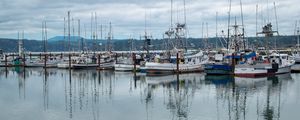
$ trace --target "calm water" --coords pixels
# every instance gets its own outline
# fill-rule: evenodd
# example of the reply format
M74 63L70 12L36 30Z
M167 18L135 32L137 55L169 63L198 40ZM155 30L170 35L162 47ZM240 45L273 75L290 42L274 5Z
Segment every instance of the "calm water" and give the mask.
M131 73L107 71L101 71L101 72L90 70L73 71L52 69L25 69L11 68L7 70L1 67L0 74L0 120L64 120L68 119L79 120L175 120L179 119L200 120L260 120L265 119L284 120L299 119L300 99L300 74L287 74L274 77L251 79L235 78L228 76L206 76L203 74L186 74L178 76L174 75L155 77L148 77L138 74L135 76Z

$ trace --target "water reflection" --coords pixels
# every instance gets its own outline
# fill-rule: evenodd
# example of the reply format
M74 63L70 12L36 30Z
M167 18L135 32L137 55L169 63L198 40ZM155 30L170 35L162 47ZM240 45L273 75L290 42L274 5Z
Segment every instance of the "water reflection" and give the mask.
M201 84L203 83L204 79L204 75L202 74L184 74L182 75L173 75L158 77L146 77L147 84L148 84L146 92L147 93L145 97L145 103L147 104L153 100L154 93L155 89L162 88L164 100L164 104L167 110L169 110L172 115L172 119L178 118L179 119L187 119L189 114L189 107L192 103L194 97L197 90L201 88Z
M96 120L103 119L150 119L200 119L202 118L215 120L216 119L238 120L253 119L264 119L268 120L289 118L288 114L282 114L282 112L287 113L287 108L283 109L288 102L286 99L300 96L293 88L300 89L294 86L299 86L300 82L294 80L290 74L285 74L272 77L258 78L244 78L229 76L207 76L203 74L188 74L151 77L140 74L135 74L123 72L87 70L70 70L45 69L39 68L35 69L23 68L0 68L0 89L10 93L8 96L4 92L0 92L0 97L7 97L17 102L0 101L0 104L5 107L15 104L23 107L18 108L37 112L41 109L43 114L30 117L27 119L51 118L52 115L59 119L92 119ZM14 98L14 89L18 89L18 98ZM16 87L5 87L4 85L12 85L16 82ZM294 96L289 96L288 91L294 91ZM0 116L7 118L12 116L6 116L4 111ZM23 117L26 112L16 113ZM295 106L300 106L297 101ZM30 106L33 102L36 106ZM30 105L24 106L25 103Z

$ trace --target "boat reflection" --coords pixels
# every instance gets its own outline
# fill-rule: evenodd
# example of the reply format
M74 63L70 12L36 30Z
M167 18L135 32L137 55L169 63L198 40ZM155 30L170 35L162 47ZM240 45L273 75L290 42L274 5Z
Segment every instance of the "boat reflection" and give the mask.
M147 119L157 119L163 117L162 119L191 119L198 115L200 110L207 109L215 112L209 116L213 119L226 119L230 120L249 119L280 119L281 106L284 104L283 98L287 96L286 92L288 88L288 84L294 81L290 74L285 74L262 78L243 78L231 76L209 76L202 74L187 74L160 76L156 77L152 76L147 76L125 72L82 70L79 71L36 68L21 69L9 68L9 70L0 69L1 79L7 74L7 78L18 79L19 99L23 100L27 99L26 94L33 94L32 92L38 90L42 90L42 97L40 97L42 105L44 111L48 111L52 109L65 111L67 118L80 118L82 114L89 118L96 120L106 118L108 113L114 111L130 101L138 100L141 103L132 103L128 105L133 109L144 108ZM205 108L201 106L196 106L200 103L205 103L205 100L212 101L207 103L211 108ZM40 84L42 89L33 89ZM156 114L163 114L159 116Z
M166 109L172 114L174 120L175 119L187 119L189 118L190 106L191 106L193 101L193 97L195 96L197 90L199 90L204 83L204 74L180 74L182 75L178 75L156 76L148 76L146 77L147 87L145 88L146 94L144 94L146 107L150 103L154 103L153 102L155 95L157 89L158 92L161 88L163 92L164 101L163 104L164 104ZM147 107L147 111L149 111Z

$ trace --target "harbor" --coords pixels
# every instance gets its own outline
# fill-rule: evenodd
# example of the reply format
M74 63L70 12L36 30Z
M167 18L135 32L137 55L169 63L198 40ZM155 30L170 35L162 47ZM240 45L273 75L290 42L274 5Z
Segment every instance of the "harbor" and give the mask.
M260 1L228 0L204 1L194 0L140 1L123 0L107 1L48 1L29 0L28 3L15 0L11 3L7 1L0 1L0 29L0 119L7 120L248 120L287 120L300 118L298 111L300 104L300 26L297 1L293 0L281 1Z

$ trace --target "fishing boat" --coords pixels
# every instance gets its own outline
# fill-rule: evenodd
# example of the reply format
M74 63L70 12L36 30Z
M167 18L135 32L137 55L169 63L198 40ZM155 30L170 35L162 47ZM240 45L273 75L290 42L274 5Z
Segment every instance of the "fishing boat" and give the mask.
M81 54L81 56L77 58L76 62L74 64L73 62L72 69L82 69L95 68L99 66L96 62L97 61L97 57L96 59L95 55L83 54Z
M42 67L53 68L57 67L57 65L60 61L61 60L54 57L50 57L52 58L47 58L47 60L45 63L45 59L26 59L25 63L25 67Z
M208 75L228 75L232 74L232 65L231 65L227 62L225 60L223 54L215 54L214 59L212 62L208 62L208 63L204 65L204 72Z
M267 57L261 57L264 58L263 61L258 61L250 62L246 61L249 59L245 59L241 64L235 66L234 74L237 76L242 77L258 77L271 76L279 74L290 73L291 71L291 67L294 63L293 61L288 54L281 54L275 51L274 52L270 54L269 52L268 45L265 46L267 46L266 53ZM273 36L273 33L278 32L272 30L272 27L271 22L263 27L263 32L262 30L261 34L265 34L265 37L267 41L268 40L270 36ZM268 42L266 41L266 42L267 44Z
M96 69L101 70L107 70L114 69L115 64L116 60L115 62L115 57L117 57L117 54L112 52L113 51L112 42L113 36L112 29L112 25L110 21L109 26L109 31L107 35L107 43L106 50L105 54L101 55L100 58L100 66Z
M100 57L100 61L97 61L101 63L99 64L98 65L97 69L100 70L110 70L114 69L115 63L115 58L116 54L110 52L106 52L106 53L101 55Z
M140 55L136 54L131 54L129 57L125 58L124 58L119 61L114 65L115 69L115 71L135 71L133 70L139 71L141 62L144 61ZM136 55L133 57L131 56Z
M198 52L198 53L187 55L182 56L178 58L176 58L178 56L172 56L171 55L170 60L162 59L161 61L159 57L156 57L156 62L146 62L145 64L145 68L147 75L157 75L172 74L177 72L181 73L196 72L201 72L204 70L203 65L208 62L208 57L201 51ZM177 64L177 59L179 59L180 62L178 63ZM167 61L169 62L166 62Z

